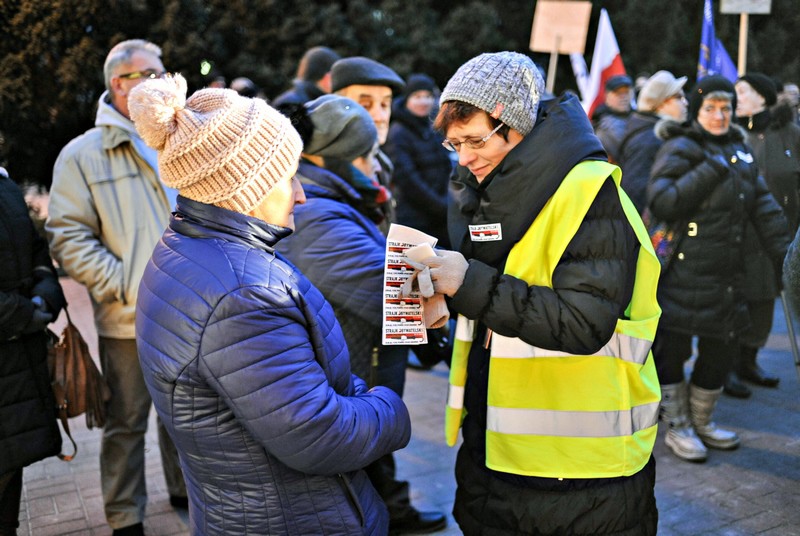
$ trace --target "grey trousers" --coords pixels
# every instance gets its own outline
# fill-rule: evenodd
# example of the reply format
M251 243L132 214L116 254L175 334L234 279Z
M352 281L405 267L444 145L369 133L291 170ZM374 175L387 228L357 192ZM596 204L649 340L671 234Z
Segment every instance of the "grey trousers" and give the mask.
M102 372L109 385L112 395L107 405L107 417L103 432L100 456L101 485L106 518L112 529L122 528L144 521L147 498L145 475L145 437L152 400L145 384L139 362L135 339L115 339L99 337L99 349ZM176 449L159 419L158 422L158 435L163 468L168 491L171 496L186 497L186 490Z

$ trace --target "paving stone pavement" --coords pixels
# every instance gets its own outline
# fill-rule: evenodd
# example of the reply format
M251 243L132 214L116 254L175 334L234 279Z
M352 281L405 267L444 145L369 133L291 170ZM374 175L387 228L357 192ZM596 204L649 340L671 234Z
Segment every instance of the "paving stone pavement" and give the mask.
M748 401L722 397L715 418L716 422L737 431L742 439L742 446L733 452L711 451L707 463L697 465L681 461L670 454L663 443L664 429L660 430L655 452L657 460L657 500L660 514L659 534L666 536L702 535L737 536L741 535L800 536L800 388L781 306L778 300L773 332L759 359L763 367L782 378L778 389L753 388L754 394ZM80 450L74 462L67 463L51 457L25 469L19 534L35 536L62 535L111 535L111 531L105 523L100 492L98 459L100 430L88 430L82 416L69 421ZM448 536L461 534L451 515L455 487L453 472L456 450L445 446L442 429L447 380L447 367L441 365L428 372L409 370L405 398L412 416L413 436L408 447L397 453L399 476L411 481L412 501L420 509L436 509L448 512L450 526L439 534ZM146 441L146 472L149 499L144 529L149 536L188 535L186 511L175 511L170 505L160 464L154 414L152 414ZM97 355L94 330L89 301L84 289L69 279L63 279L72 317Z

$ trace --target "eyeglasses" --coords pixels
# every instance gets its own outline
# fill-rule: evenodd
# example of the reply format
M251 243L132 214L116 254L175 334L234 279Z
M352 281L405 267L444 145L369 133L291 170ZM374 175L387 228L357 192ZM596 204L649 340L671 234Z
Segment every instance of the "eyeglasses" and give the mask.
M154 69L147 69L140 71L136 71L128 73L117 75L118 78L128 79L130 80L142 78L153 79L162 78L168 73L165 71L158 71Z
M448 151L455 152L459 152L461 146L464 145L471 150L477 150L483 148L486 142L505 124L501 123L485 136L478 139L467 139L462 142L452 141L447 139L443 140L442 144Z

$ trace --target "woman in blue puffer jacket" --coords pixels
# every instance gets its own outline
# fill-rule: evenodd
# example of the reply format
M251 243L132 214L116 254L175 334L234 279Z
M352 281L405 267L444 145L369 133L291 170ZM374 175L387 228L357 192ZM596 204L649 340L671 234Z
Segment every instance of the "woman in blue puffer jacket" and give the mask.
M347 347L330 305L313 285L274 249L275 243L292 232L294 206L306 200L294 173L303 144L288 120L260 100L241 97L231 90L204 89L185 101L186 83L181 76L141 83L130 95L131 115L143 139L158 150L161 180L180 191L176 210L144 273L137 304L137 340L144 376L158 412L179 451L190 501L191 534L336 535L385 534L389 528L386 509L361 467L407 444L410 433L409 415L400 398L388 388L377 387L368 391L364 382L350 373Z

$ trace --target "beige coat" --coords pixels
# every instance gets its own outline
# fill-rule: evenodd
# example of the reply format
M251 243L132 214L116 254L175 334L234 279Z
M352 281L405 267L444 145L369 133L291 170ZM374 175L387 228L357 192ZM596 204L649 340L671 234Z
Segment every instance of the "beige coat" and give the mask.
M157 173L138 152L132 140L133 124L101 98L95 127L73 140L62 150L54 167L46 227L52 255L69 276L86 286L92 299L97 330L100 336L121 339L135 339L134 316L139 283L153 249L167 225L170 208L167 197L158 179Z

